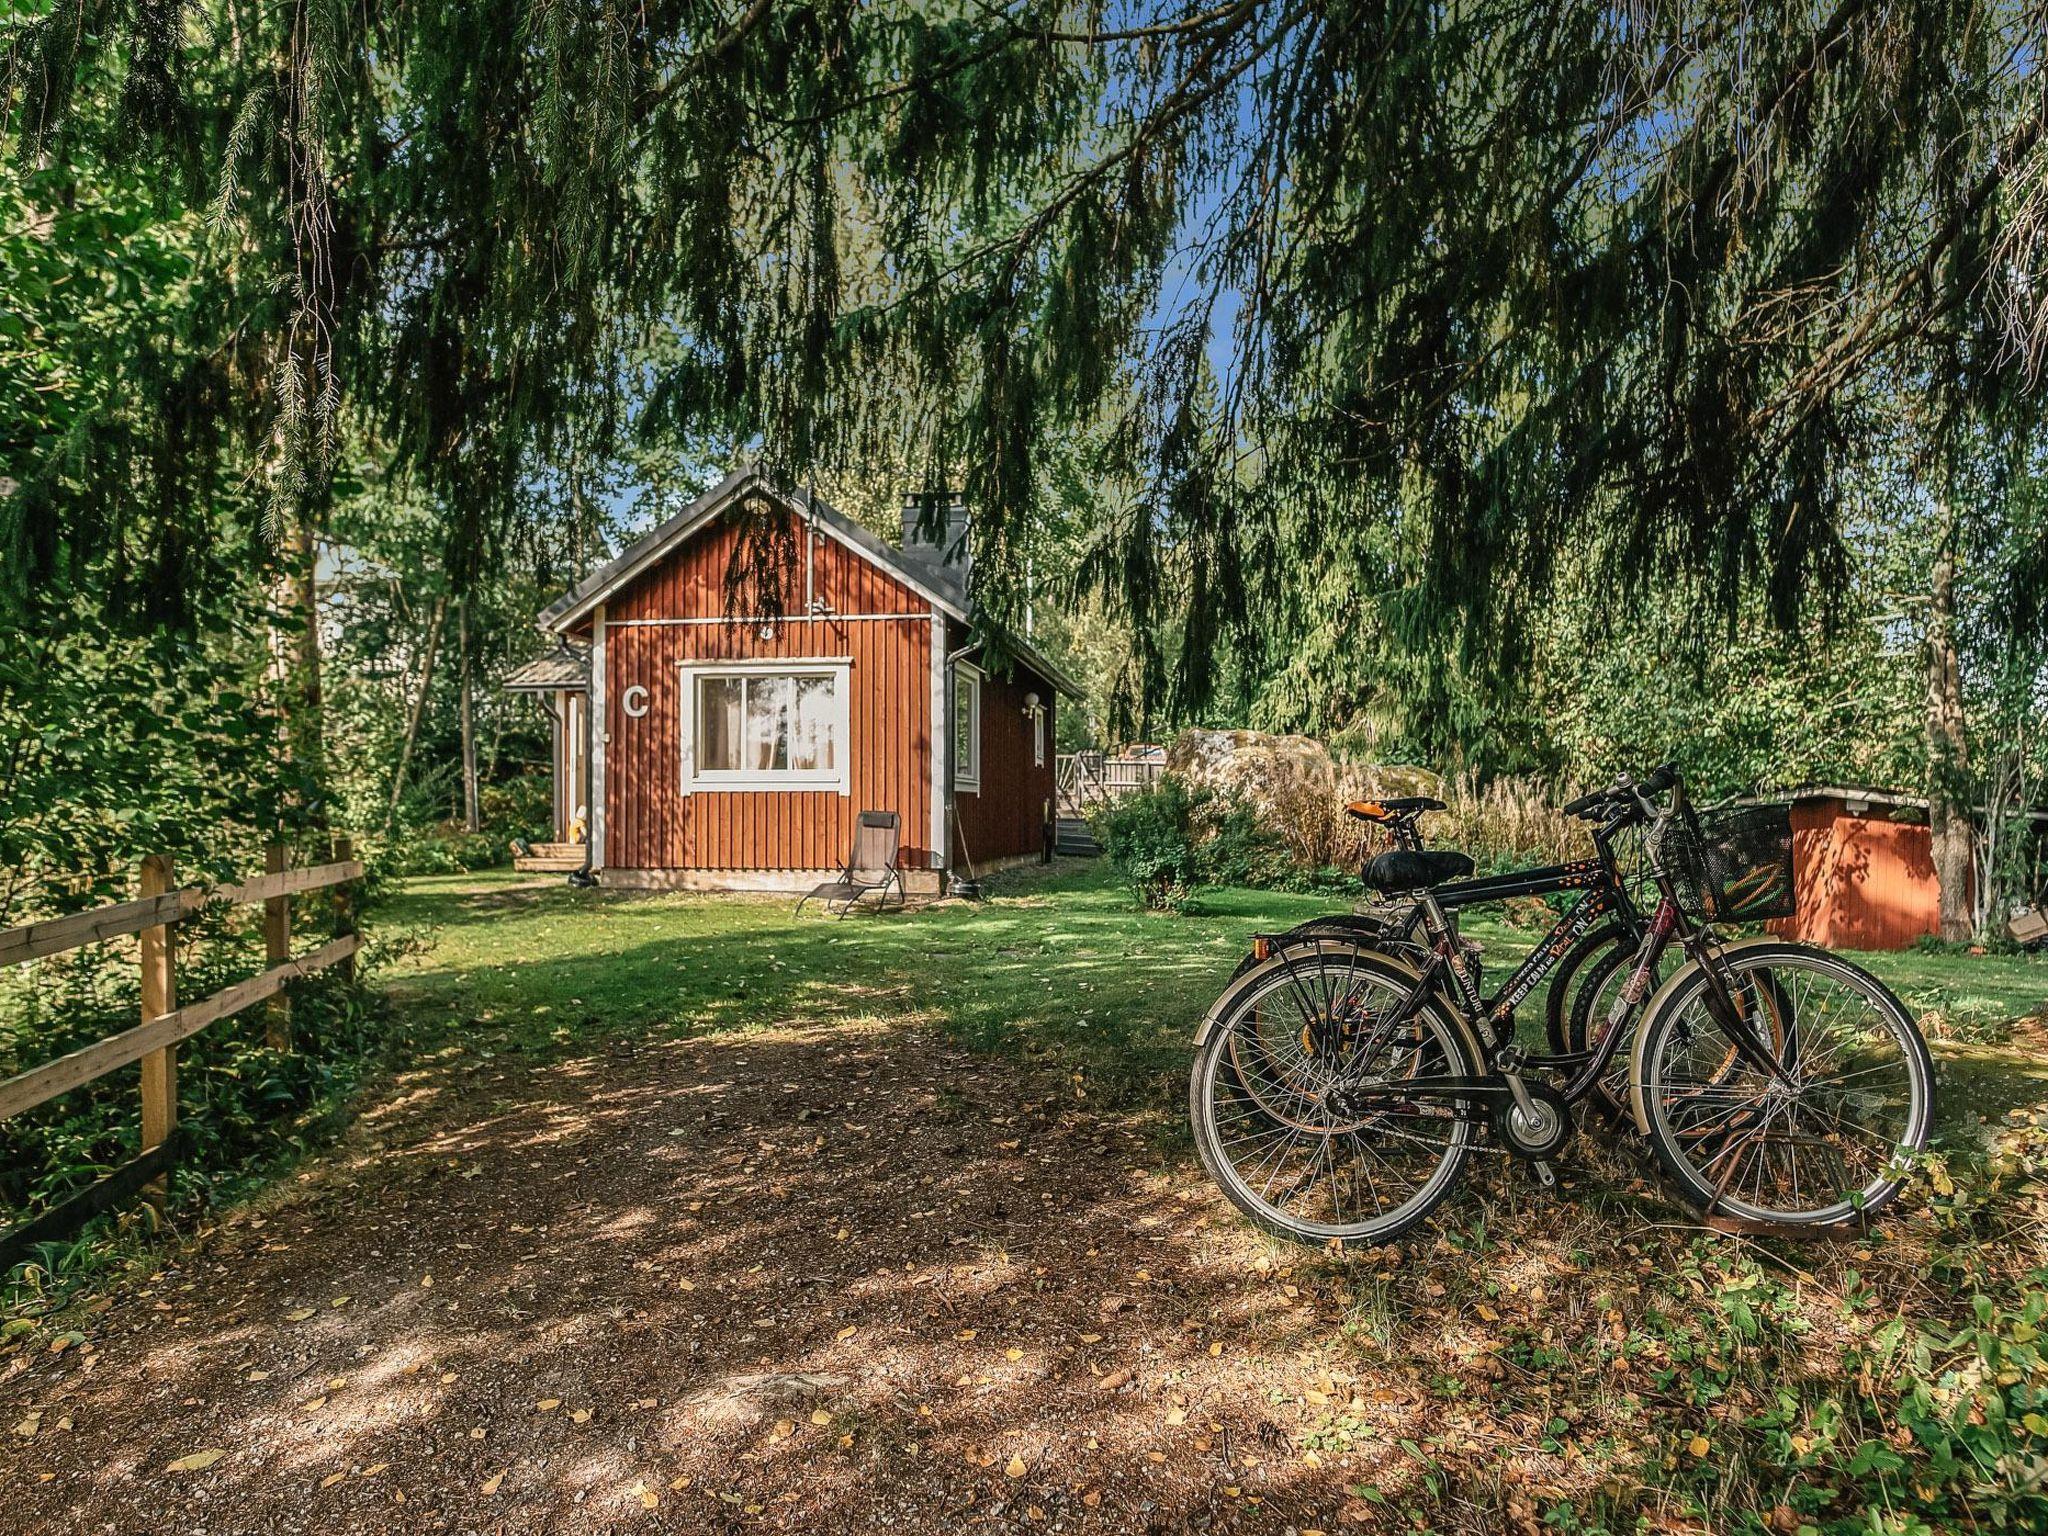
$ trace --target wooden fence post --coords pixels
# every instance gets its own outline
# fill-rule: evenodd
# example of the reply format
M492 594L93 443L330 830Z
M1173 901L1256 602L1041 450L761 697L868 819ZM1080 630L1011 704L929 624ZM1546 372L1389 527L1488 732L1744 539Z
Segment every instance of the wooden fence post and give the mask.
M276 895L265 900L263 923L267 967L275 967L289 961L291 948L291 899L289 895ZM269 1001L266 1008L266 1043L271 1049L290 1052L293 1045L290 1001L281 991ZM265 873L282 873L286 867L288 851L282 843L272 843L265 848Z
M146 1152L164 1142L177 1127L176 1044L170 1044L148 1053L141 1060L142 1118L142 1150ZM175 982L171 927L167 923L141 929L141 1013L144 1023L175 1009ZM161 895L175 889L172 864L166 855L150 855L143 860L139 893L145 897ZM144 1193L161 1212L168 1193L168 1176L151 1182Z
M354 898L351 883L344 882L331 888L331 902L334 937L342 937L356 933ZM352 839L346 835L336 835L331 842L331 862L347 862L353 858ZM356 972L355 954L351 953L337 964L336 969L344 982L353 983Z

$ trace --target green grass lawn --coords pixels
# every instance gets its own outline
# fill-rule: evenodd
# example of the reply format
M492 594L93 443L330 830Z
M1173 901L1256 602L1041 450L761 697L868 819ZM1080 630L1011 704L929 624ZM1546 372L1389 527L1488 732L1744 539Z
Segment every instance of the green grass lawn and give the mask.
M1162 1126L1175 1126L1194 1027L1255 934L1331 910L1332 898L1234 889L1206 893L1189 916L1142 912L1101 864L1068 865L998 879L986 904L949 903L901 915L795 918L789 897L599 892L502 872L407 881L377 915L382 930L415 929L430 947L399 964L391 986L403 1002L425 1004L476 1033L536 1051L603 1029L695 1033L782 1023L918 1017L939 1023L976 1048L1021 1052L1076 1073L1093 1100L1154 1112ZM1966 1110L1989 1116L2048 1096L2048 1067L2026 1041L2012 1042L2010 1023L2048 1004L2048 962L2040 957L1909 952L1859 956L1927 1020L1950 1090L1943 1119L1953 1122ZM1465 929L1486 945L1490 976L1504 976L1537 937L1490 914L1466 913ZM1524 1005L1525 1028L1540 1015L1540 995Z

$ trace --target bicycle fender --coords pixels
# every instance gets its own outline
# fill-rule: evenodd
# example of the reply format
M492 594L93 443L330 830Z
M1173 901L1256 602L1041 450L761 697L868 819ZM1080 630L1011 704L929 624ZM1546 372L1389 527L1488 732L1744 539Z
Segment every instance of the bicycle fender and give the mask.
M1650 1034L1648 1025L1682 980L1686 979L1697 962L1689 961L1677 969L1652 995L1638 1020L1631 1045L1629 1094L1631 1111L1639 1133L1648 1136L1650 1127L1647 1107L1642 1088L1645 1044ZM1748 950L1767 945L1783 947L1792 942L1772 936L1760 936L1721 945L1721 955L1732 957Z

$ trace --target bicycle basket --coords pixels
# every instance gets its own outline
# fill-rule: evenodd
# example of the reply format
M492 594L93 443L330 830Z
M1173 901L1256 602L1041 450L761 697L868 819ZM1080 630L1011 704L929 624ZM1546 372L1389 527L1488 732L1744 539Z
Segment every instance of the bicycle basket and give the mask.
M1680 904L1712 921L1747 922L1792 916L1796 907L1789 808L1782 806L1750 806L1672 818L1665 826L1657 850L1657 861L1671 881Z
M1790 808L1782 804L1731 808L1709 813L1701 821L1712 905L1708 914L1717 921L1757 921L1794 916L1796 904Z

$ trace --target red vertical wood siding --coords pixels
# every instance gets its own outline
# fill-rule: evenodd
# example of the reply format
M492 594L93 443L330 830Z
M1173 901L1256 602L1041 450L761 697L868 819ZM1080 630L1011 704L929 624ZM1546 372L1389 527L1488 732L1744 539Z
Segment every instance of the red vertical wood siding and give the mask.
M768 639L754 623L651 624L633 621L726 618L726 574L738 536L733 524L725 521L699 534L608 603L606 634L606 864L620 869L822 870L843 864L860 810L898 811L905 867L931 867L931 627L929 603L868 560L826 535L801 530L799 564L783 603L785 611L804 612L807 558L811 596L829 605L834 616L779 621ZM848 714L850 795L814 790L681 793L682 708L679 666L686 661L786 658L850 658ZM624 714L622 695L635 684L648 690L648 712L637 719Z
M1791 807L1797 913L1768 927L1782 935L1829 947L1887 950L1907 948L1919 937L1939 933L1939 890L1931 858L1931 836L1927 826L1848 814L1842 798L1801 801Z
M985 671L981 691L981 773L979 793L958 790L955 801L957 819L953 834L954 852L979 863L1042 850L1045 807L1055 797L1055 688L1020 663L1007 677ZM1031 721L1024 712L1025 695L1035 693L1046 711L1044 763L1033 765ZM949 646L958 647L966 636L963 627L949 625Z

